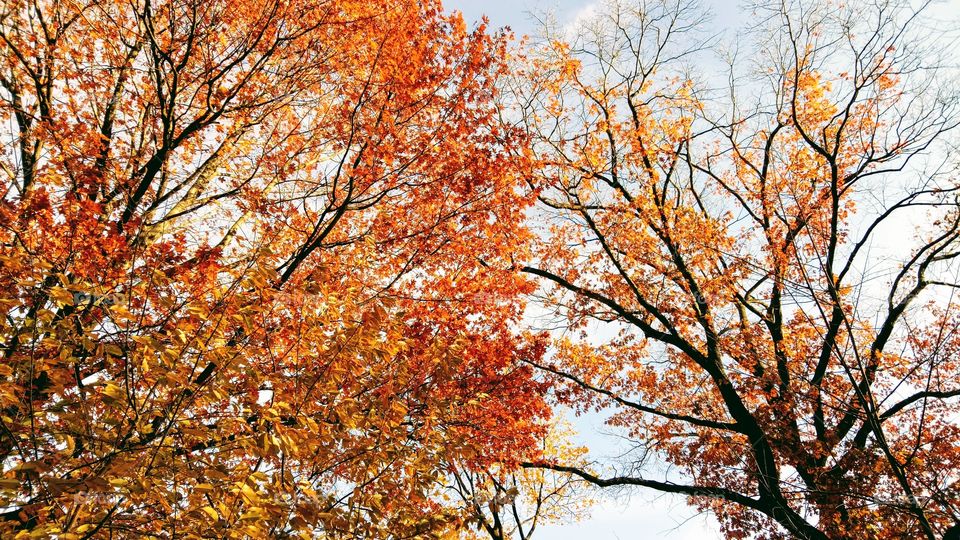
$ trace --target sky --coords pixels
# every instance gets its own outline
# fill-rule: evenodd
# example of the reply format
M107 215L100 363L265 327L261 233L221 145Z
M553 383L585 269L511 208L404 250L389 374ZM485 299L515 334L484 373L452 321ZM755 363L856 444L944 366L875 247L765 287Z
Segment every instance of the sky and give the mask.
M686 505L684 498L661 494L648 490L622 490L603 497L590 513L577 522L547 526L538 529L534 536L535 540L570 540L586 538L593 540L711 540L721 538L716 521ZM446 9L461 11L468 23L475 23L485 14L494 28L508 26L519 36L536 33L536 25L530 13L551 14L560 24L568 24L600 3L596 0L444 0ZM734 7L739 0L704 0L703 3L712 14L709 30L731 32L744 23L742 12ZM602 417L575 419L575 426L592 449L599 440L605 447L599 457L612 455L617 451L602 434ZM940 0L933 8L937 16L960 17L960 0Z

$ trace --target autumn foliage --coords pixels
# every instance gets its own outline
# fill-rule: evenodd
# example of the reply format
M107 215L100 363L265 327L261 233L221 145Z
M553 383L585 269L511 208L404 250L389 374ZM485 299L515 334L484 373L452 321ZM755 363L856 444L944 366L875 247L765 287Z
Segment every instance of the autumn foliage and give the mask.
M683 69L711 43L700 31L701 12L692 3L668 2L611 2L576 28L543 41L526 66L526 82L518 87L538 171L531 177L546 226L532 262L523 269L549 287L548 303L574 332L558 340L552 359L537 366L563 384L559 400L581 410L597 408L610 412L609 424L632 441L636 461L613 472L549 461L531 464L571 472L598 486L639 486L686 496L690 503L713 513L729 538L940 538L957 523L960 374L957 361L956 259L960 254L960 208L957 203L957 157L952 149L960 102L948 67L938 67L931 22L905 4L814 2L759 3L753 8L750 53L712 61L720 80ZM664 463L680 469L681 475L661 473Z
M444 11L439 1L7 0L0 5L0 231L0 538L528 538L547 521L579 517L594 497L585 487L638 487L676 494L714 515L728 538L937 539L958 533L960 342L955 291L960 238L955 130L960 122L956 75L926 43L935 25L903 3L850 6L830 0L755 4L749 58L703 59L718 47L698 6L681 0L605 2L592 14L523 43ZM579 445L552 408L601 412L634 451L621 463L603 463Z
M539 442L548 413L532 368L517 361L541 357L541 340L518 332L519 293L532 291L530 280L506 270L531 238L520 223L529 201L508 158L518 135L499 123L493 103L496 81L504 69L505 38L442 13L436 2L26 1L4 1L0 18L4 195L0 209L3 379L0 389L2 537L377 537L429 536L464 525L462 512L441 496L450 465L477 471L493 463L512 463Z

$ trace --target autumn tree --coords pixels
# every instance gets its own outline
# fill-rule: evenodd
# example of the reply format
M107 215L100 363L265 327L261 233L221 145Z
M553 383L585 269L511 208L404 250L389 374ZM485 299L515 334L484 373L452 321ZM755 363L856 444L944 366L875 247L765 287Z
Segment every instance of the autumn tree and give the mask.
M465 508L469 517L465 522L465 529L461 537L495 540L527 540L534 537L542 524L553 522L571 522L580 519L592 504L590 486L573 473L539 468L518 469L514 464L495 464L484 469L474 470L451 467L450 489ZM570 464L582 464L586 448L574 444L572 427L563 421L555 421L542 436L537 454L541 459ZM470 528L476 529L476 535L466 535Z
M542 242L523 271L541 281L545 301L568 329L548 359L530 362L564 386L557 399L581 410L597 407L610 411L609 421L652 460L615 471L546 460L526 465L573 473L598 486L637 486L686 496L692 504L715 515L729 538L942 538L959 520L957 399L960 395L956 291L960 233L955 135L960 105L952 66L940 60L945 49L928 1L916 11L909 2L763 1L747 8L751 23L728 53L729 67L703 53L719 46L696 5L681 0L609 1L593 15L540 41L529 54L514 100L528 133L535 166L528 179L540 202L534 218ZM660 462L681 472L666 476Z
M467 27L434 1L32 0L9 0L0 5L0 168L3 174L0 204L0 373L1 536L70 538L217 537L426 537L452 533L470 517L442 497L452 466L471 473L537 454L548 411L530 365L544 353L542 339L517 330L529 279L510 270L511 257L524 256L532 237L521 224L529 204L514 156L520 133L499 123L494 97L505 66L505 36Z

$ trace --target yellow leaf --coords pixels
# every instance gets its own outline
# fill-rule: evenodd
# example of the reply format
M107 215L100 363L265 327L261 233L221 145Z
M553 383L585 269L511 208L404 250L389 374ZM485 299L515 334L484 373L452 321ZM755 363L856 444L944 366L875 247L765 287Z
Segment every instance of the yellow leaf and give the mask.
M74 295L69 291L61 287L52 287L50 290L50 297L60 305L72 305L74 301Z
M254 490L245 484L241 484L240 489L241 493L248 502L253 503L258 502L259 498Z
M121 400L124 396L122 389L112 382L105 383L103 391L106 396L114 400Z
M205 512L211 519L215 520L219 520L219 515L215 509L213 507L209 506L205 506L201 508L203 512Z

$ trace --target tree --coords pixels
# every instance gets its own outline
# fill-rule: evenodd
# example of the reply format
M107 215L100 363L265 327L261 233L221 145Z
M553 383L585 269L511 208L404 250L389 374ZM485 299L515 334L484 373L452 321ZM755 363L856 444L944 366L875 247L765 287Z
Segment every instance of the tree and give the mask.
M608 2L573 31L552 34L532 53L516 91L535 162L529 183L538 194L542 244L524 270L544 284L545 302L579 334L558 339L555 355L534 365L565 385L558 399L577 408L602 407L612 410L610 420L643 451L683 471L681 476L657 474L655 462L611 477L591 468L545 460L526 465L573 473L599 486L638 486L687 496L699 508L713 511L730 538L940 538L958 519L957 477L960 435L955 422L960 385L957 358L956 262L960 251L957 157L949 143L958 124L958 97L951 67L938 62L937 24L906 3L760 2L751 8L753 48L731 57L727 80L693 80L690 68L715 41L701 35L702 12L691 2L667 1ZM883 254L899 234L910 247ZM912 219L924 226L902 235Z
M466 524L475 526L479 534L468 538L488 538L492 540L503 540L514 538L525 540L532 538L540 525L552 521L571 521L579 519L592 503L584 482L571 473L546 469L522 469L498 464L483 470L475 471L453 468L450 489L464 505L470 517ZM543 437L538 455L543 459L571 464L580 463L586 448L572 445L573 430L563 422L555 422Z
M529 279L504 269L532 238L521 222L531 199L522 195L519 169L509 160L519 135L499 123L493 100L504 65L506 36L466 29L461 17L442 14L438 2L147 0L137 2L12 0L0 7L0 102L3 184L0 206L0 342L3 350L0 427L0 535L7 537L424 537L451 533L467 516L441 498L450 463L469 472L535 455L549 414L529 364L543 354L542 338L517 330Z

